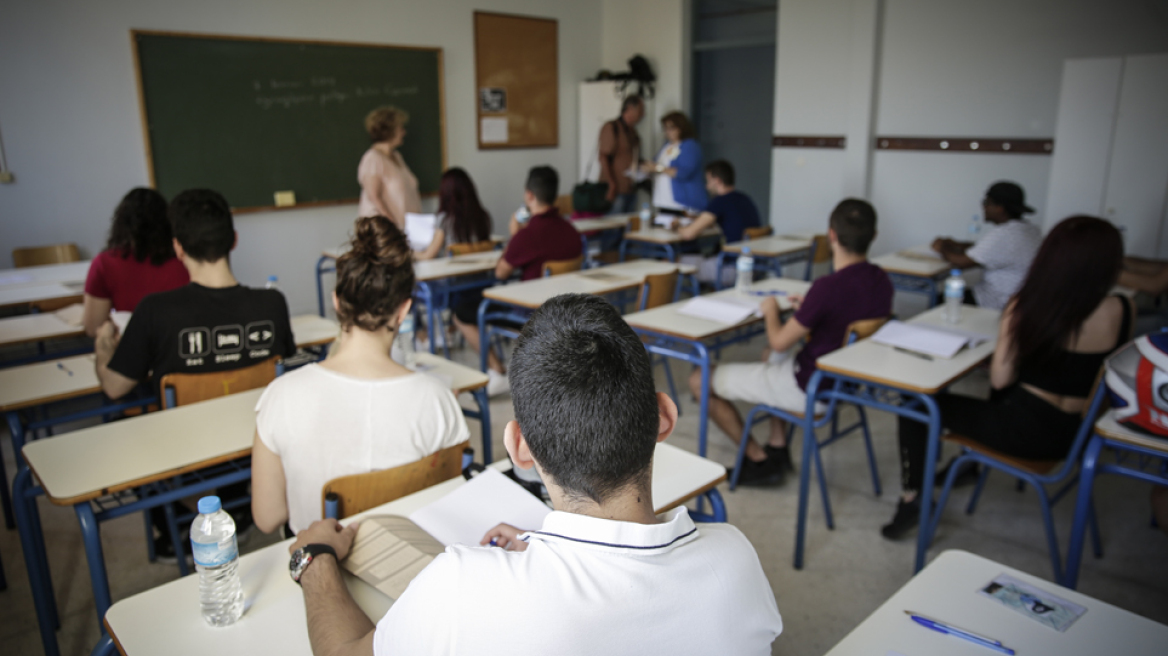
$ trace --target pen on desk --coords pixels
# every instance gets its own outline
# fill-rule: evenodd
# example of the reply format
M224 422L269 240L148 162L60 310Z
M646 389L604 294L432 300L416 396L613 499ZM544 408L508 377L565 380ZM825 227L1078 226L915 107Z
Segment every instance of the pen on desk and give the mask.
M755 296L787 296L789 292L778 290L749 290L748 293Z
M905 611L914 622L931 630L963 639L1007 655L1014 655L1016 651L1004 646L1000 641L965 630L921 615L912 611Z
M69 376L73 376L73 372L61 362L57 362L57 367L58 369L66 372Z
M929 361L933 361L933 357L926 354L921 353L917 352L901 347L893 347L895 351L903 353Z
M489 542L489 546L493 547L497 547L498 546L496 538L491 538Z

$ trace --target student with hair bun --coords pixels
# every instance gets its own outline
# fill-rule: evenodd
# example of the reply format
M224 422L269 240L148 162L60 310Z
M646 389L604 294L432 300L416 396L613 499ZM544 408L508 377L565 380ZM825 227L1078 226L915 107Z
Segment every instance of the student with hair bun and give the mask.
M252 458L252 511L257 527L269 533L286 523L294 534L321 517L321 489L326 482L336 477L382 470L408 463L468 439L469 432L455 395L435 377L411 371L389 358L397 328L410 310L415 281L408 242L396 225L383 215L357 219L350 250L338 258L333 302L342 331L331 358L288 373L270 384L257 404L257 425Z

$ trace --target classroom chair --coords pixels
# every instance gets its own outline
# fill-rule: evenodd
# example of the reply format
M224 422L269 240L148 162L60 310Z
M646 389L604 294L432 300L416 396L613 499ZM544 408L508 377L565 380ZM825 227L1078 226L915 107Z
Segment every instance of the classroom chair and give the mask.
M574 211L572 196L569 194L557 196L554 205L561 215L566 218L571 217Z
M162 377L159 384L163 409L186 405L263 387L275 379L280 358L273 357L254 365L229 371L194 374L171 373ZM180 521L185 521L187 517L178 517L173 504L163 506L180 573L184 577L188 572L185 556L186 546L180 538L178 527ZM151 515L144 512L149 559L152 563L156 558L153 547ZM250 497L245 495L241 498L223 503L225 509L234 509L250 503ZM237 467L244 465L239 461L233 461L223 466Z
M680 274L675 268L672 272L646 276L644 281L639 291L637 303L638 311L642 311L675 302L680 298ZM681 412L676 388L668 358L660 354L654 359L651 355L651 367L660 364L664 367L670 395L678 409L679 417ZM647 342L652 341L651 337L642 335L642 340Z
M449 247L450 256L458 256L472 253L487 252L495 250L501 243L494 239L471 243L452 243Z
M569 260L550 260L545 262L543 268L543 273L545 278L581 270L584 260L584 254Z
M837 401L832 398L826 411L815 414L813 427L817 429L831 421L831 435L820 443L814 434L804 435L803 449L812 448L813 456L828 528L833 529L834 525L823 466L820 455L821 450L857 429L861 429L864 439L875 496L880 496L882 491L865 410L862 406L856 406L860 418L856 423L840 431L838 425L838 413L835 406ZM730 483L731 491L737 487L739 474L745 455L746 446L754 423L761 415L770 415L787 421L787 445L791 446L795 428L803 425L806 416L805 412L787 410L761 404L751 409L747 415ZM888 321L888 316L852 322L847 328L842 346L847 346L859 340L868 338L878 330ZM843 388L843 381L835 381L837 391ZM808 409L813 408L812 399L808 399Z
M75 243L62 243L47 246L18 248L12 251L14 267L18 268L62 263L77 262L81 260L79 249Z
M815 235L813 238L813 251L812 256L808 259L805 271L804 280L811 281L813 277L813 269L815 265L825 262L830 262L832 258L830 243L826 235Z
M773 233L773 228L769 226L762 226L760 227L752 227L744 229L744 239L747 241L771 236Z
M469 440L446 448L413 462L384 470L338 477L327 482L322 489L322 517L340 519L354 515L459 476L462 470L463 453L469 446Z
M959 445L962 452L950 465L943 488L938 497L934 514L928 525L928 535L924 544L930 544L957 476L965 467L976 463L983 467L966 509L967 515L974 512L990 470L997 469L1028 483L1037 491L1055 582L1064 585L1064 574L1052 514L1052 507L1077 485L1079 474L1077 467L1086 444L1092 434L1095 421L1107 408L1106 385L1102 383L1103 369L1100 370L1090 396L1090 401L1081 414L1082 420L1074 442L1065 460L1032 460L1014 457L986 446L968 437L952 433L942 437L943 441ZM1097 558L1102 556L1101 542L1093 502L1088 512L1088 520L1094 552ZM1062 485L1052 496L1046 486L1055 486Z

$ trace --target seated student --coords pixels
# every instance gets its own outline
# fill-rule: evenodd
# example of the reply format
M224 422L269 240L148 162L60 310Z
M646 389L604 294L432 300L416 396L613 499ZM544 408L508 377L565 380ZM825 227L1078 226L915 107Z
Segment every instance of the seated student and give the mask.
M147 188L135 188L125 195L115 210L105 249L92 260L84 287L83 325L87 335L95 337L100 326L109 319L111 310L132 312L145 295L181 287L189 282L187 270L175 256L165 198L155 190Z
M936 238L931 247L956 268L966 269L979 266L983 268L982 278L966 296L966 302L993 309L1001 309L1020 287L1042 240L1040 228L1021 219L1023 213L1034 213L1033 209L1026 205L1024 191L1016 184L1009 182L997 182L988 189L982 203L986 223L991 224L977 243L959 242L949 238Z
M168 212L174 236L173 249L190 275L191 284L142 298L122 336L110 320L100 326L95 342L96 373L104 392L113 400L128 394L138 383L149 379L156 383L168 373L205 373L231 370L250 366L276 356L290 357L296 349L285 298L278 290L250 289L238 283L230 269L229 254L238 242L230 209L222 195L210 190L185 190L172 200ZM153 515L162 535L155 548L163 555L174 554L160 509ZM228 500L246 495L247 481L220 489L220 495ZM250 525L250 511L236 513L237 530L242 534Z
M350 551L357 527L326 519L299 533L289 552L305 549L315 555L300 574L313 653L385 656L392 654L555 654L559 656L645 654L768 654L783 626L772 590L751 543L729 524L694 524L683 506L657 517L650 491L655 444L667 438L675 426L678 411L667 395L656 393L649 358L639 338L610 303L591 295L563 295L546 302L525 324L511 363L515 419L506 425L504 444L517 467L538 470L555 506L539 531L524 532L503 524L486 533L483 544L493 539L504 548L451 545L420 573L375 627L352 599L337 565Z
M580 233L561 215L554 205L558 192L559 177L555 170L548 166L536 166L529 171L524 193L524 203L531 217L522 223L512 215L510 226L512 236L495 270L496 280L505 281L517 270L521 273L521 279L525 281L542 277L544 264L548 261L569 260L581 256L583 251ZM454 323L471 347L477 352L480 348L478 328L478 309L481 299L469 294L454 309ZM490 381L487 392L492 396L504 393L509 388L503 365L492 350L488 356Z
M425 250L414 253L415 260L429 260L443 255L452 244L472 244L491 240L491 217L481 204L475 185L466 171L462 168L454 167L444 172L440 180L439 193L438 224L431 243Z
M804 411L806 404L805 388L815 369L818 357L840 348L848 326L855 321L890 316L894 289L886 272L867 261L866 253L876 234L877 213L869 203L858 199L846 199L837 205L830 217L828 235L833 257L834 273L815 280L804 299L796 295L787 296L797 311L783 324L778 305L773 297L764 298L761 305L770 353L767 362L718 365L711 373L709 412L712 419L735 443L740 439L745 425L731 401L765 404L792 411ZM750 440L738 479L740 484L778 484L791 467L784 422L774 418L771 423L770 440L765 448ZM701 371L696 369L690 379L690 386L696 398L701 392ZM796 355L789 351L805 338L806 342Z
M674 226L680 236L687 241L697 239L700 234L715 223L719 226L726 244L744 240L745 229L761 226L760 216L756 206L749 196L735 189L735 170L727 160L717 160L705 166L705 181L710 200L705 210L700 213L697 218L687 225L682 226L675 222ZM697 259L699 267L698 278L704 282L713 282L716 277L719 258L715 256Z
M294 534L321 517L321 488L332 478L386 469L408 463L468 439L469 431L453 393L435 377L410 371L392 360L389 355L397 327L409 311L415 280L406 236L387 218L379 216L358 219L350 250L336 261L337 281L332 301L343 330L330 358L321 363L306 365L275 380L265 391L257 405L256 431L252 456L252 514L259 530L271 532L287 521Z
M951 394L935 396L944 428L1014 457L1039 460L1065 459L1081 422L1080 415L1105 357L1129 338L1131 312L1126 297L1108 295L1119 275L1124 249L1119 231L1104 219L1077 215L1058 223L1045 238L1017 295L1008 302L1000 320L998 341L990 365L991 388L998 391L989 401ZM902 469L902 494L893 520L881 529L885 538L898 539L910 533L919 523L919 492L923 483L928 426L900 417L898 424Z

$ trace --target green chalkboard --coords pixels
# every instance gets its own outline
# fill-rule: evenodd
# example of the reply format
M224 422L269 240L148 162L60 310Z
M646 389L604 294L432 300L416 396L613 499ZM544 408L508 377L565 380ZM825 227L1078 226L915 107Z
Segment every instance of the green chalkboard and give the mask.
M356 168L370 141L364 129L364 116L372 109L389 103L409 113L406 139L400 151L418 179L421 193L436 193L445 162L441 49L132 31L148 160L154 186L168 198L187 188L212 188L222 193L235 210L273 208L275 191L294 191L297 205L351 202L359 196Z

